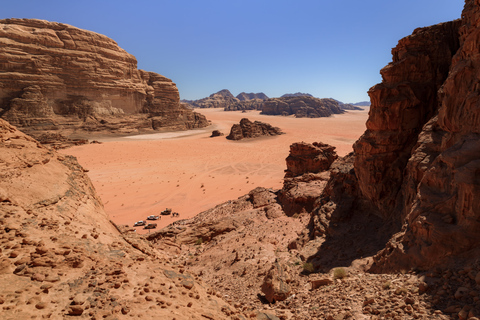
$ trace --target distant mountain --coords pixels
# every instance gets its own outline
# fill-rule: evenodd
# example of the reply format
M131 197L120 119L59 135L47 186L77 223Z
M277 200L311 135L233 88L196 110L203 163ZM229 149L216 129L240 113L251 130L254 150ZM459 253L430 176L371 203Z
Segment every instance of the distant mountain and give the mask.
M298 97L303 96L314 97L311 94L298 92L296 93L291 94L289 93L290 94L285 94L281 96L281 98L292 97Z
M342 110L363 110L363 109L359 107L352 104L346 104L338 100L334 99L332 99L338 102L339 106Z
M338 101L334 99L321 99L313 97L309 95L302 94L297 96L291 96L276 98L271 98L262 103L261 110L262 110L261 114L274 115L285 115L283 116L294 115L298 118L305 117L315 118L320 117L327 117L333 114L340 114L346 112L342 110Z
M235 97L241 101L246 101L255 99L266 100L268 99L268 95L267 97L263 92L257 93L247 93L243 92L239 94Z
M233 104L239 103L241 101L234 97L229 90L224 89L216 93L212 94L208 97L202 99L196 100L182 100L182 102L187 103L192 106L198 108L225 108Z
M371 102L369 101L364 101L360 102L354 103L351 105L358 106L364 106L364 107L372 105L371 104Z

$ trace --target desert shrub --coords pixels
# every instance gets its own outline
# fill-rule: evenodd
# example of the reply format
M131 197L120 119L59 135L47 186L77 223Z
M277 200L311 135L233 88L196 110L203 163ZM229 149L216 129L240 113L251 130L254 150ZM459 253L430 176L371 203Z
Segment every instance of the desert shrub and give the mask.
M346 277L347 275L347 273L345 269L343 268L335 268L334 271L333 276L334 274L334 279L342 279Z
M203 243L203 239L202 238L198 238L195 243L195 245L201 245Z
M306 262L303 264L303 268L304 272L306 272L310 273L314 271L314 267L312 263L308 262Z
M387 281L382 284L382 288L385 290L390 289L391 285L391 282L389 281Z

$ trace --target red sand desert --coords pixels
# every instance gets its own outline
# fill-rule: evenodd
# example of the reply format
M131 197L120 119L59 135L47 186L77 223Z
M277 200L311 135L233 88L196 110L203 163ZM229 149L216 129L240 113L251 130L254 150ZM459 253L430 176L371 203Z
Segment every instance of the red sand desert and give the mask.
M327 118L301 118L260 115L258 111L243 112L226 112L221 109L196 109L212 121L212 125L207 128L191 131L153 134L111 139L97 139L104 143L79 146L67 149L64 153L76 156L83 167L89 170L89 175L104 203L106 211L114 223L131 225L138 220L145 220L148 215L159 215L162 210L169 208L179 213L178 217L164 216L156 222L160 228L180 219L190 218L203 211L229 200L233 200L259 186L276 189L281 188L286 165L285 160L289 153L289 146L295 142L322 142L337 146L336 152L342 156L352 151L352 145L364 131L369 108L363 111L350 111L342 115L337 115ZM210 138L211 132L216 129L228 135L232 125L245 117L252 121L256 120L280 127L286 134L279 136L237 141L230 141L223 136ZM147 231L137 227L140 234Z

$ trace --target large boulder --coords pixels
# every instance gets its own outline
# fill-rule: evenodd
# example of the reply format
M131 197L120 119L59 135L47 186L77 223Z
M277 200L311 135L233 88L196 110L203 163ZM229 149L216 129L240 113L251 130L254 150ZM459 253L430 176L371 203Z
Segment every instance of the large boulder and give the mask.
M242 118L239 124L234 124L231 129L230 134L226 138L230 140L240 140L246 138L255 138L263 136L273 136L283 134L280 128L274 127L269 124L258 121L252 122L246 118Z

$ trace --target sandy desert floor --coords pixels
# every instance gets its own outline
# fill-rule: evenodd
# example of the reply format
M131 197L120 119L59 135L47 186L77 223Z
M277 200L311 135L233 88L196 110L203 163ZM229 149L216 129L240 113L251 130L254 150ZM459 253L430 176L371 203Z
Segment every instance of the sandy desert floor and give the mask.
M295 142L323 142L336 146L338 155L344 155L352 151L352 145L364 131L369 108L363 111L350 111L342 115L317 119L259 115L259 111L241 112L225 112L221 109L196 109L213 122L208 128L183 132L150 134L119 138L96 139L104 143L78 146L64 150L65 154L76 156L83 167L89 170L88 173L104 203L106 211L114 223L133 225L134 221L145 220L148 215L159 215L162 210L169 208L179 213L179 217L164 216L158 221L158 229L176 220L189 218L220 203L238 198L258 186L277 189L281 187L290 145ZM238 141L226 140L225 136L210 138L211 132L216 129L228 135L232 125L245 117L252 121L256 120L280 127L286 134L280 136ZM137 227L139 234L147 231Z

